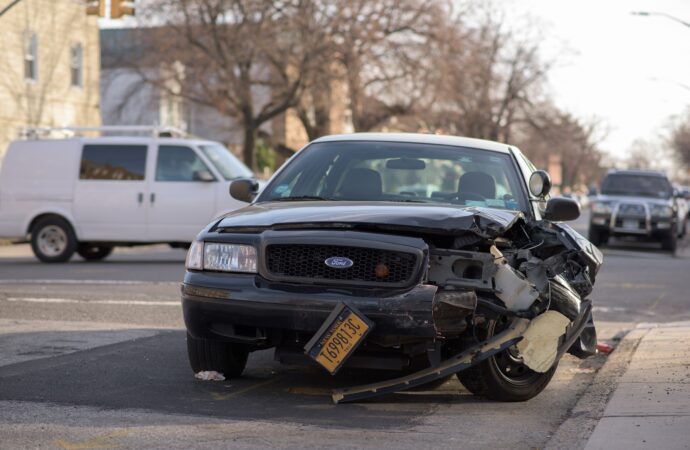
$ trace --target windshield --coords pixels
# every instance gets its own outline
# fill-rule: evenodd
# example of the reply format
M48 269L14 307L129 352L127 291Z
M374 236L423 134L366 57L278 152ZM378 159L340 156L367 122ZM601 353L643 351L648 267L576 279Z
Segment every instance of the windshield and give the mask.
M617 175L609 175L602 181L601 193L605 195L638 196L660 198L670 198L672 194L672 187L666 178L655 176L619 174Z
M339 200L437 203L454 204L526 211L525 198L511 155L490 151L459 147L418 143L368 142L329 142L313 144L303 150L280 172L270 182L257 201Z
M221 145L216 144L200 145L204 154L211 162L226 180L229 180L241 178L253 178L254 176L251 170L233 155L228 149Z

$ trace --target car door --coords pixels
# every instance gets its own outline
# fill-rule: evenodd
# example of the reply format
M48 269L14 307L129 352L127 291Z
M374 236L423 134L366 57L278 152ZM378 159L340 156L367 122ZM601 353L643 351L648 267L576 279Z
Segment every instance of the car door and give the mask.
M202 228L213 218L215 211L217 177L193 147L184 145L174 145L160 144L157 149L148 199L149 207L148 224L149 236L152 241L177 242L191 242Z
M73 212L81 241L104 241L139 242L147 240L147 205L144 200L147 194L147 184L145 179L148 148L146 144L85 144L82 148L79 177L75 185Z

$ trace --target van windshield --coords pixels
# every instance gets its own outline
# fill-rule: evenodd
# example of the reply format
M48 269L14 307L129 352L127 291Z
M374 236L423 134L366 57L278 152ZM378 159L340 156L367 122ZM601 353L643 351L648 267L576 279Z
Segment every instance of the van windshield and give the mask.
M228 180L243 178L253 178L254 176L251 170L232 154L228 149L221 145L215 144L200 145L204 154L212 163L225 179Z

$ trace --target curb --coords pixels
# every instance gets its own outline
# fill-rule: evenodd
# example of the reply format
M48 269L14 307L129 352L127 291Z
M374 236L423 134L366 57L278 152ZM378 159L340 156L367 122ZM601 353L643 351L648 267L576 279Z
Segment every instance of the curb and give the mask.
M584 449L590 437L603 414L610 398L619 383L620 378L624 375L637 348L643 337L651 330L636 328L628 332L613 352L608 357L604 365L595 376L592 382L583 395L568 414L568 416L551 437L544 448L546 450Z

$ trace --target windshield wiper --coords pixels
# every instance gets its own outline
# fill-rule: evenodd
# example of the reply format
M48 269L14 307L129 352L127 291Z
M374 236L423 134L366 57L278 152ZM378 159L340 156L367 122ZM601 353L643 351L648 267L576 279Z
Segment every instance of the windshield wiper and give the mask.
M271 200L274 201L307 201L312 200L323 201L327 201L332 200L331 198L327 198L318 196L313 196L305 195L303 196L294 196L282 197L274 199Z

